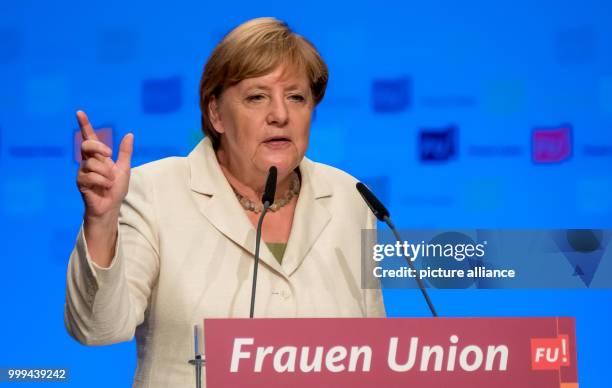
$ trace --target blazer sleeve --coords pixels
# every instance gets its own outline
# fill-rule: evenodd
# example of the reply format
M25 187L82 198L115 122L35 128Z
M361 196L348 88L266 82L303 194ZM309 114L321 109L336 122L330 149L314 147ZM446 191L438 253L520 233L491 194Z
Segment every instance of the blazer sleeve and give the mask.
M380 286L376 288L364 288L364 297L366 309L366 317L386 317L386 313L384 303ZM369 229L376 230L377 225L376 223L376 219L372 212L368 208L367 213L366 228Z
M111 265L107 268L100 267L94 263L89 255L82 225L68 264L64 318L66 328L69 334L80 343L90 345L110 344L133 339L136 327L143 322L151 293L159 273L159 250L154 203L155 195L153 186L148 184L145 176L135 169L131 175L128 193L120 208L117 243Z

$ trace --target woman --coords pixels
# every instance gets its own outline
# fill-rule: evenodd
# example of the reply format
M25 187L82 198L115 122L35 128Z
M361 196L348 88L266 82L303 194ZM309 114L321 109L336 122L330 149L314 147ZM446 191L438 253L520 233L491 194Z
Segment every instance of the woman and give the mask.
M360 229L376 227L373 216L354 189L355 179L340 170L305 159L313 108L323 99L327 82L327 69L315 47L277 20L265 17L248 21L227 34L211 54L201 78L200 92L204 138L186 158L166 158L130 170L133 135L124 136L116 163L110 159L111 150L98 141L84 112L76 113L84 139L82 147L83 160L76 180L85 204L84 220L68 267L65 321L69 333L83 344L108 344L137 338L138 366L133 385L150 387L187 386L193 385L193 371L186 361L192 354L192 327L204 318L248 317L255 242L255 227L260 211L260 200L269 167L277 166L278 176L275 204L264 220L255 310L255 317L348 317L385 316L380 290L361 290Z

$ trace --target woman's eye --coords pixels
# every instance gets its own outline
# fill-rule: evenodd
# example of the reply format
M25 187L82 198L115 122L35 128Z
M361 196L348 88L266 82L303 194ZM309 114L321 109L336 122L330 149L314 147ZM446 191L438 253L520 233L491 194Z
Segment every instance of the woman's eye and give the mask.
M290 98L296 101L300 101L301 102L305 101L305 97L301 95L293 95L291 96L290 97Z
M252 96L248 96L247 99L249 101L255 102L263 100L264 96L262 95L250 95Z

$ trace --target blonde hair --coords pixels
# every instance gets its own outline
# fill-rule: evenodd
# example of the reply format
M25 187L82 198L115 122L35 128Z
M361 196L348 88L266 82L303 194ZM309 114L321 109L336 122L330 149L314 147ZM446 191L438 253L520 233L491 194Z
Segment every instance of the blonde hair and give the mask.
M233 29L220 41L211 54L204 68L200 83L200 106L202 118L202 129L205 135L210 137L215 148L219 146L220 136L213 127L209 117L208 106L212 97L218 98L225 89L247 78L262 76L271 72L281 65L305 75L309 81L315 107L323 99L328 81L328 72L327 67L314 45L303 37L293 32L286 23L274 18L256 18L248 21Z

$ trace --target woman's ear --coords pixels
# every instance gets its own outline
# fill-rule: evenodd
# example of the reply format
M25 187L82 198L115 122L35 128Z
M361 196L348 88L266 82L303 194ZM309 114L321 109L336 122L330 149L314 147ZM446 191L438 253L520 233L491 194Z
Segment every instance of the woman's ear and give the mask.
M220 133L224 133L224 129L221 120L219 110L219 106L217 98L215 96L211 96L208 106L208 112L210 121L216 132Z

